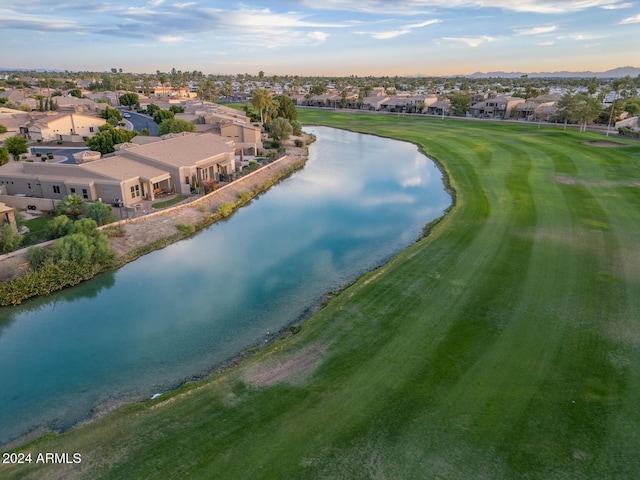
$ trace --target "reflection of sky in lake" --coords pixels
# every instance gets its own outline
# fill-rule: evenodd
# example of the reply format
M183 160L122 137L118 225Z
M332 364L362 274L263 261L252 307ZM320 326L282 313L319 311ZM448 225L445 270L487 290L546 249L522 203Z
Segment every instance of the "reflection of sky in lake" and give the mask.
M175 386L189 378L204 374L216 365L297 320L318 304L323 294L341 286L384 261L419 237L423 225L442 213L450 201L442 187L439 171L410 144L325 128L313 128L319 140L310 147L310 157L306 167L234 214L231 218L174 245L145 256L117 271L44 299L36 299L13 309L0 309L0 443L39 426L65 428L88 416L95 407L125 398L145 397Z

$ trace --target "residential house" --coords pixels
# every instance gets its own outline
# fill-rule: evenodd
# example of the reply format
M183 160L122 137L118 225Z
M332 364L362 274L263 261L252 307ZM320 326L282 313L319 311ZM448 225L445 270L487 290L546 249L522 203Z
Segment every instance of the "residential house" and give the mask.
M0 134L0 142L7 138L14 136L20 133L21 129L27 126L31 120L31 115L23 111L0 107L0 125L3 125L8 131L4 134Z
M381 109L383 104L391 98L385 95L376 95L374 96L368 96L363 98L362 107L364 109L374 110L377 111Z
M74 193L89 201L101 200L108 203L115 203L130 206L137 204L143 199L154 200L157 195L163 192L189 194L194 180L202 181L223 179L235 172L234 141L212 134L183 133L158 138L153 142L140 145L132 143L121 146L118 151L98 159L91 153L79 153L76 157L77 164L19 161L0 166L0 186L7 194L59 200Z
M473 104L470 109L471 116L475 117L501 119L508 118L511 114L513 108L522 103L525 103L525 99L516 97L506 96L498 96Z
M236 148L242 150L247 149L251 150L252 154L256 155L258 150L263 148L262 137L262 132L261 128L247 123L232 121L225 121L220 123L220 135L224 138L228 138L233 140Z
M37 100L31 96L35 93L30 89L16 89L10 90L4 92L0 92L0 98L6 98L7 102L19 107L27 109L30 111L38 109L39 105L38 100Z
M129 148L115 152L110 158L117 156L127 158L146 165L152 166L169 173L171 182L171 189L178 193L186 194L190 193L194 178L199 181L207 181L224 179L235 172L235 146L233 140L227 139L211 133L199 134L185 132L180 134L172 134L164 136L163 140L142 145L131 144ZM153 189L158 188L152 185Z
M51 114L42 117L34 121L27 127L21 129L21 132L30 140L39 140L44 142L51 141L63 141L82 142L84 137L90 137L99 132L99 127L105 124L106 120L98 117L75 113L58 113L50 112Z
M449 115L452 109L450 99L443 99L432 103L425 107L427 114L438 115Z

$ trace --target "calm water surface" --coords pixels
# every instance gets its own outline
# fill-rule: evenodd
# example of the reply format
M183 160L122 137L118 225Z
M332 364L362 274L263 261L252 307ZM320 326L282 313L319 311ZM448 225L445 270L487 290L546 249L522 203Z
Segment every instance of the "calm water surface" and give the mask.
M238 212L229 220L212 226L194 237L145 256L125 267L44 299L31 300L18 307L0 309L0 444L39 429L65 429L109 406L127 400L146 398L204 374L249 346L264 342L282 329L301 319L320 304L323 294L348 283L415 241L424 225L441 214L450 203L437 168L411 144L321 127L309 129L319 140L311 146L308 165Z

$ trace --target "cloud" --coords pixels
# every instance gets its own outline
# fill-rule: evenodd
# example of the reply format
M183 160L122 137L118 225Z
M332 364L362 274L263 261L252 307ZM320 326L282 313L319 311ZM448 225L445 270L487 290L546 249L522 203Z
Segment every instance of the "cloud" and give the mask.
M324 0L320 2L313 0L300 0L302 4L309 8L359 12L376 15L402 14L407 15L419 15L427 13L433 13L434 8L458 9L463 8L495 8L507 11L534 13L558 14L575 12L597 7L604 8L619 8L629 3L622 3L618 0L478 0L397 0L392 3L382 0Z
M409 24L402 26L397 30L381 32L364 32L360 31L354 33L362 35L369 35L373 38L380 40L389 39L408 34L414 29L422 28L428 26L439 23L441 23L441 20L435 19L424 21L419 23Z
M499 38L482 35L483 36L467 37L443 37L443 39L451 42L462 43L468 46L474 48L479 46L484 43L488 43L495 42Z
M514 31L520 35L537 35L549 33L557 30L559 26L553 25L551 26L543 26L535 27L527 29L515 29Z
M634 16L626 18L619 22L619 24L629 24L640 23L640 14Z
M561 40L567 38L577 41L585 41L599 39L608 37L610 35L596 34L569 34L571 35L562 36L558 36L557 39Z
M0 28L7 29L19 29L40 31L61 32L68 32L81 33L86 30L76 21L57 18L53 19L47 16L26 14L19 12L6 9L0 9Z
M162 43L166 43L173 44L182 42L186 39L184 37L171 35L160 35L155 38Z
M549 46L554 45L554 42L552 41L545 41L547 42L542 42L536 43L536 45L541 46Z
M634 3L624 3L620 4L614 4L602 6L601 8L609 10L624 9L633 7Z
M319 42L324 42L329 36L329 34L323 32L317 31L312 31L314 32L309 32L307 36L312 39L316 40Z

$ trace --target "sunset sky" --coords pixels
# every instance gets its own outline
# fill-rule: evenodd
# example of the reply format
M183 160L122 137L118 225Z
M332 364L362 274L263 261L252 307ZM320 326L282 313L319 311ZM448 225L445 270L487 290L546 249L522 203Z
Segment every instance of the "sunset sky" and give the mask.
M233 2L212 0L175 1L167 0L136 1L100 0L93 2L70 0L1 0L0 12L0 68L41 68L101 71L114 67L133 72L167 71L174 67L180 70L199 70L205 73L256 73L261 70L268 75L439 75L468 74L478 71L602 71L621 66L640 66L638 47L640 36L640 1L612 0L345 0L293 0Z

